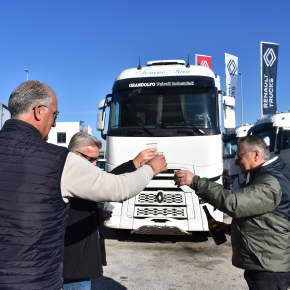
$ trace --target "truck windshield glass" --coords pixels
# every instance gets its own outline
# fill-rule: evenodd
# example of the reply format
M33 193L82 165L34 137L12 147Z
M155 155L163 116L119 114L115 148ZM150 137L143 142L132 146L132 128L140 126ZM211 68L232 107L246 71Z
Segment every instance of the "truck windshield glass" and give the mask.
M232 140L228 140L225 142L223 142L223 157L226 158L233 158L235 156L237 149L237 140L239 139L234 139Z
M253 131L252 132L253 135L258 135L262 137L268 146L270 151L271 152L275 151L274 150L276 134L276 127L271 128Z
M217 104L215 87L189 87L163 88L158 87L144 88L136 90L132 89L120 89L114 91L111 104L110 121L110 129L143 126L148 129L161 128L175 128L179 127L188 128L192 126L199 128L215 128L218 126L216 108Z

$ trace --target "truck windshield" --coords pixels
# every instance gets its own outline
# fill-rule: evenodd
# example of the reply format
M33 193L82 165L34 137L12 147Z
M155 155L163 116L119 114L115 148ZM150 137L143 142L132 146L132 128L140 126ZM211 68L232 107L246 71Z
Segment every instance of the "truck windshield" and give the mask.
M270 152L273 152L274 150L275 143L276 133L277 128L275 127L271 127L273 128L265 129L264 129L253 131L252 132L253 135L258 135L263 138L267 145L268 145Z
M188 128L192 126L199 128L214 128L218 127L216 89L212 86L204 87L170 87L166 88L155 87L135 89L124 89L114 90L111 104L110 121L110 129L134 127L138 128L142 126L149 129L175 128L179 127Z
M237 149L237 144L238 138L234 138L236 139L228 140L223 142L223 158L233 158L235 156Z

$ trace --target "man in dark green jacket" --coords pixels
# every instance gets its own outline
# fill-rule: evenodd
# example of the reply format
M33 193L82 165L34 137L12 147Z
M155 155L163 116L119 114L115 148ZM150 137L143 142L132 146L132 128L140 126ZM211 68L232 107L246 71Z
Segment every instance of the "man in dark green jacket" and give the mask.
M178 171L175 176L175 184L179 186L186 185L191 187L199 197L233 218L231 225L225 225L219 229L230 233L233 251L232 262L235 267L245 269L244 276L251 290L287 289L290 284L290 173L290 168L280 156L269 160L270 154L268 147L262 138L256 134L240 138L236 158L236 163L246 178L246 186L236 191L225 190L222 185L197 176L188 171Z

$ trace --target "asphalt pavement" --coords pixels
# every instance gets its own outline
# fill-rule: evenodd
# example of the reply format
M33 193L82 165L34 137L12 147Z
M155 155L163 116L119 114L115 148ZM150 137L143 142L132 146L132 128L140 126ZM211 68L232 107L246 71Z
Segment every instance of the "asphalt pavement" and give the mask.
M108 264L104 269L104 276L102 277L93 279L92 290L121 290L125 289L134 290L179 290L183 289L200 290L217 290L221 289L234 290L244 290L248 289L247 285L243 277L243 270L233 267L231 263L231 244L229 240L224 244L216 246L211 237L202 232L197 232L191 237L135 235L126 234L118 235L105 229L107 260ZM225 222L229 223L231 219L225 215Z

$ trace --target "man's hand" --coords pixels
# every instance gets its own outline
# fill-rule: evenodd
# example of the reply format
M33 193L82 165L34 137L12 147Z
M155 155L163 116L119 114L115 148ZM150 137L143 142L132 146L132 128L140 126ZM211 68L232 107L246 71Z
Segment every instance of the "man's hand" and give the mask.
M137 169L144 165L148 160L152 159L155 155L155 152L158 150L155 148L152 148L141 151L133 160L133 162L136 168Z
M167 165L166 160L164 155L160 155L153 158L146 163L148 165L153 169L154 175L155 176L159 174L161 172L163 172L167 170Z
M220 232L224 232L224 233L229 235L230 233L229 228L231 225L221 222L217 222L220 224L220 227L215 231Z
M196 175L191 172L187 170L179 170L174 176L175 185L177 185L179 187L183 185L185 185L190 186L192 179L192 178Z
M98 210L99 214L99 218L100 222L104 223L108 223L106 222L109 221L112 216L112 211L107 211L100 209Z

